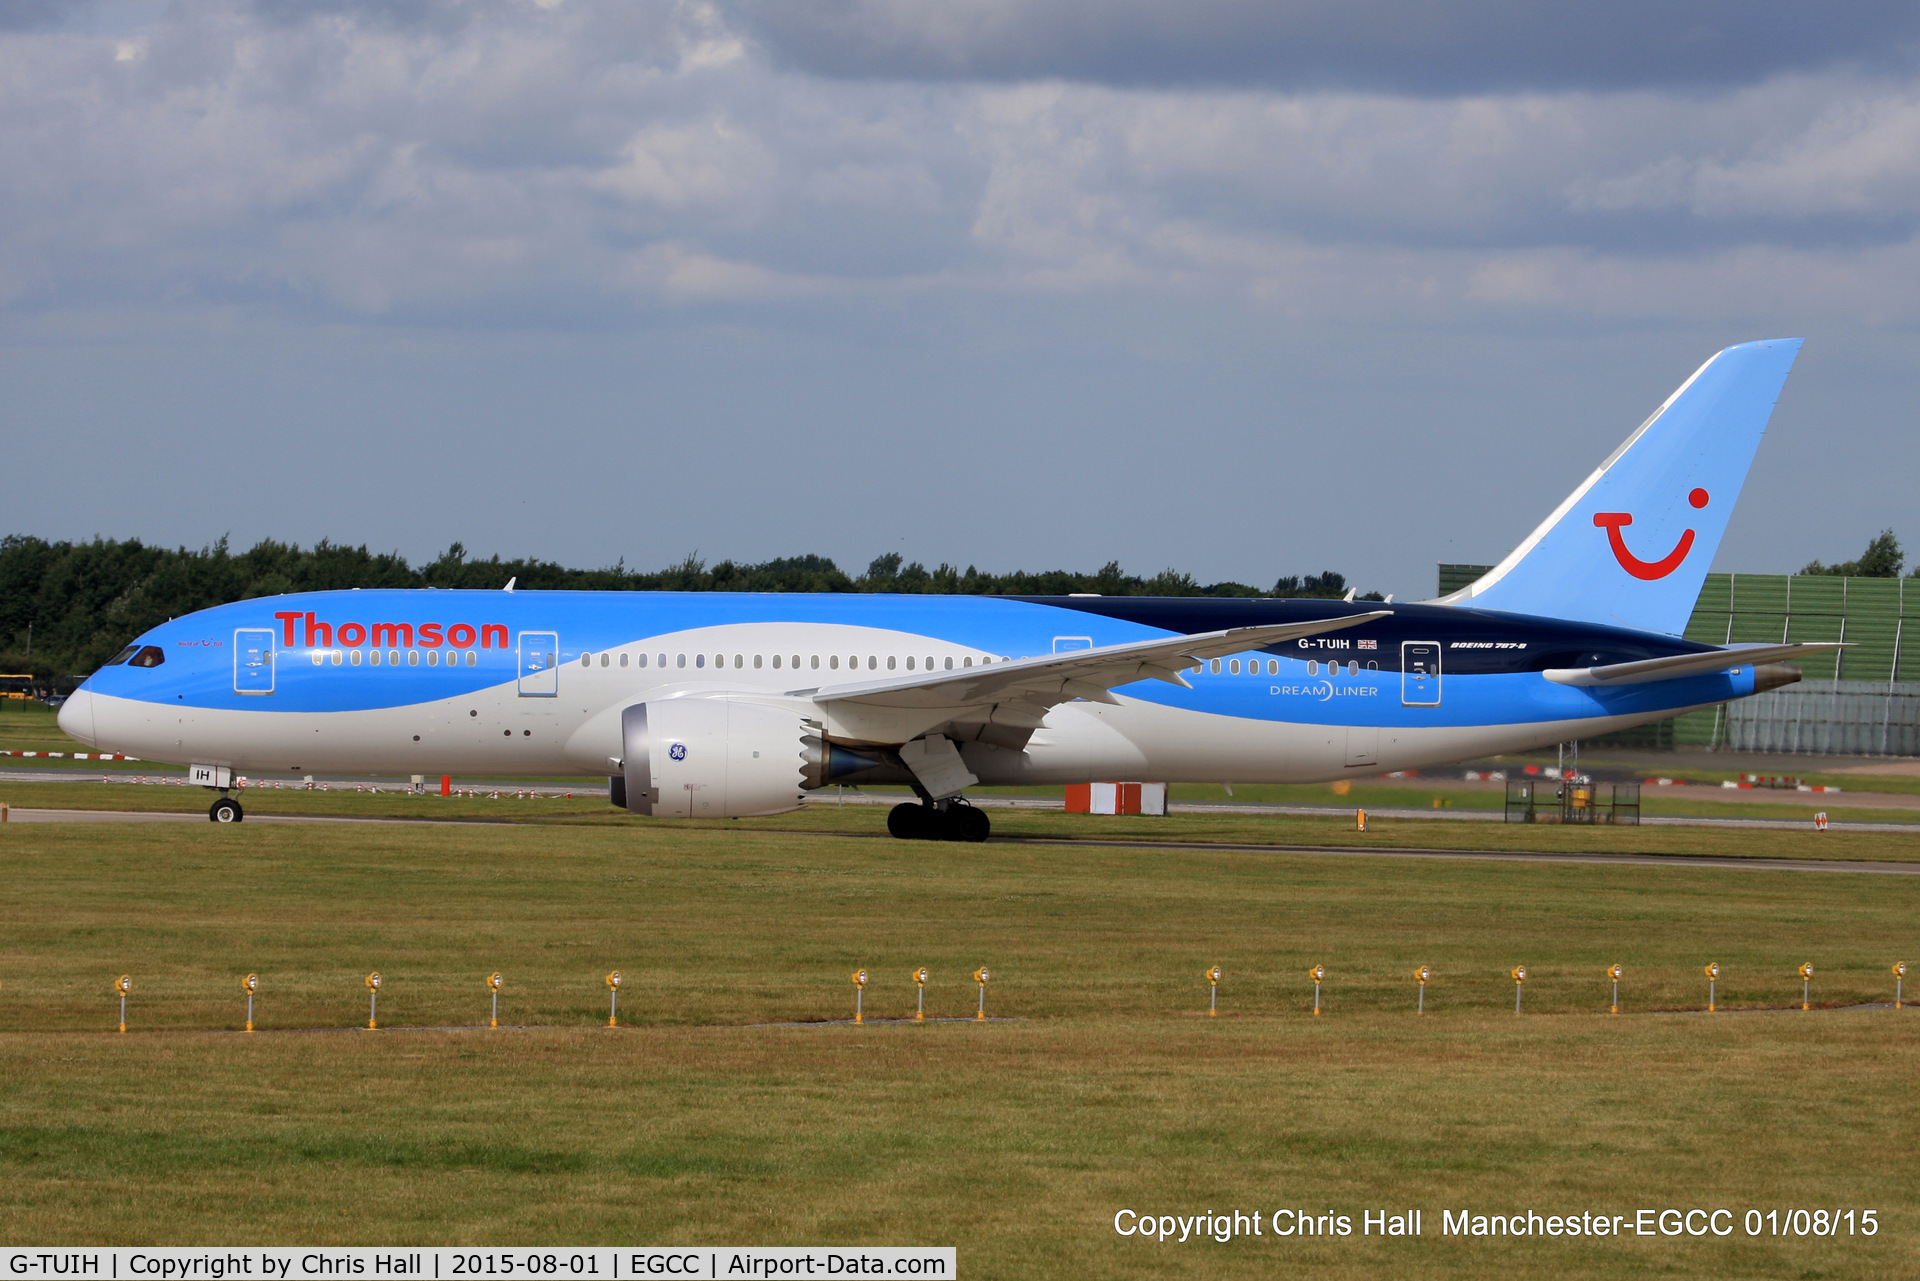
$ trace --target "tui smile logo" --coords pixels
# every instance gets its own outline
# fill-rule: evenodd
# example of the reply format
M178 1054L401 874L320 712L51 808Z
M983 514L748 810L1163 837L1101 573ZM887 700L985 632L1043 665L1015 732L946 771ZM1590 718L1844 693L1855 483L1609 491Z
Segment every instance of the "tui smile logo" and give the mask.
M1686 559L1697 533L1691 528L1685 530L1672 550L1664 557L1655 561L1645 561L1634 555L1627 546L1621 530L1633 522L1633 515L1626 513L1594 513L1593 525L1606 529L1611 550L1622 568L1638 579L1652 581L1667 577ZM1693 509L1703 509L1709 504L1709 494L1704 488L1695 488L1689 493L1688 500Z

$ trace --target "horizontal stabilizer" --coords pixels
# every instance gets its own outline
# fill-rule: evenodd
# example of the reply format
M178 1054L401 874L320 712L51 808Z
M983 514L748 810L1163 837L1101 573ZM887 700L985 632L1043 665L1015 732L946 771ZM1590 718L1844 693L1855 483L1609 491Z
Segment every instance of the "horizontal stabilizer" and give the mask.
M1803 658L1846 647L1840 642L1810 642L1790 644L1742 646L1713 651L1583 668L1548 669L1543 674L1548 681L1568 686L1597 687L1642 684L1729 670L1734 668Z

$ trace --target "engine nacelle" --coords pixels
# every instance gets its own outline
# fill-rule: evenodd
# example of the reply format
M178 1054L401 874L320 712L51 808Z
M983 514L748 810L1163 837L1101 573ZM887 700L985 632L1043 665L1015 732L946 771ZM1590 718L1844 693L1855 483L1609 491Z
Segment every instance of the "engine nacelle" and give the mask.
M778 814L798 808L802 804L804 723L796 712L724 696L657 700L628 707L622 714L624 803L634 813L659 817L726 818Z

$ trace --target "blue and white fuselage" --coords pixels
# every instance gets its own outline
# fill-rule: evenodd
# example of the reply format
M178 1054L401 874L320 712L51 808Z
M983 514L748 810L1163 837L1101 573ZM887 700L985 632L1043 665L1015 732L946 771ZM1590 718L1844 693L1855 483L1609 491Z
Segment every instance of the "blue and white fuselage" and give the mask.
M1297 782L1420 767L1612 732L1799 679L1787 660L1823 646L1719 648L1679 638L1799 343L1778 340L1731 347L1712 358L1500 564L1453 598L1410 606L1327 600L425 591L330 591L246 601L206 610L152 629L91 677L61 712L62 729L87 743L146 759L185 762L218 785L236 772L359 771L423 776L608 774L615 802L639 813L697 817L776 813L799 804L807 790L844 782L905 782L943 815L967 786L1107 780ZM984 820L962 815L965 831L984 836Z

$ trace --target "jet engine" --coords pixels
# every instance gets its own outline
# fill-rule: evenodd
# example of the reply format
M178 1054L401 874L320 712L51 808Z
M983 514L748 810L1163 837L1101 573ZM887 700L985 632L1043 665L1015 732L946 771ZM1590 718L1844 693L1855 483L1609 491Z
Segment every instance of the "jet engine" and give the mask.
M723 696L668 699L632 705L622 712L623 776L614 779L614 799L636 814L683 818L731 818L777 814L797 809L802 802L804 737L808 731L798 712Z

